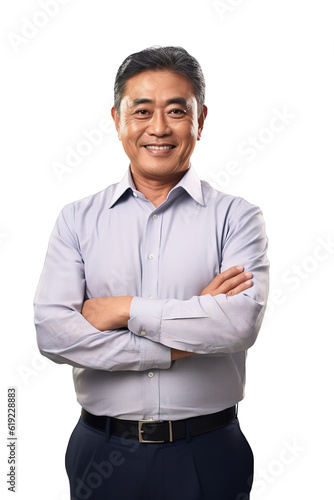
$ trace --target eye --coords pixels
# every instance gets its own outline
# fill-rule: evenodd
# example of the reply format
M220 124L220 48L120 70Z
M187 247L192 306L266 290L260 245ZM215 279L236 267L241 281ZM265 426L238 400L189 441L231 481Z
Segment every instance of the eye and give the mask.
M140 116L145 116L149 114L148 110L142 109L138 110L134 113Z
M184 110L177 108L173 109L169 112L172 114L177 115L183 115L187 113Z

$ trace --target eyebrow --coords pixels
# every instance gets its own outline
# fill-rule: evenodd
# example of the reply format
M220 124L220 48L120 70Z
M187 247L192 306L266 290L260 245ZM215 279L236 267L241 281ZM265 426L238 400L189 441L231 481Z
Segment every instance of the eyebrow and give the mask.
M187 108L189 107L185 98L181 97L177 97L167 100L166 105L177 104L181 105L182 107ZM132 101L131 105L133 106L137 106L143 104L152 104L154 101L150 99L146 98L137 98Z

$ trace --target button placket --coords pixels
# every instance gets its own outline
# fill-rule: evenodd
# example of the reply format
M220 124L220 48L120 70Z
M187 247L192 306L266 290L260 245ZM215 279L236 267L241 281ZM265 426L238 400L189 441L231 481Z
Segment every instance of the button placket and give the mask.
M159 258L162 221L162 214L151 213L147 221L145 237L143 247L143 262L142 285L142 297L157 297Z
M147 219L146 229L142 247L142 296L153 300L158 297L158 284L159 258L161 239L161 233L163 217L161 213L157 214L151 212ZM157 419L160 411L159 403L160 399L160 386L159 381L160 373L152 364L151 369L143 374L143 386L145 405L145 413ZM140 335L144 338L149 334L144 323ZM155 332L150 332L151 336Z

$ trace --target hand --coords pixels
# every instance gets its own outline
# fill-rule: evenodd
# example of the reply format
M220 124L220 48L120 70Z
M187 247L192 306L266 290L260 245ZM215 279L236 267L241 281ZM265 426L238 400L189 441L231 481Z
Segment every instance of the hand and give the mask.
M244 268L241 266L233 266L215 277L203 290L200 295L202 296L208 294L214 296L220 294L224 294L228 296L239 294L249 288L253 285L251 278L254 276L249 272L243 272ZM171 361L185 357L188 357L196 353L171 349Z
M179 350L172 348L171 349L171 361L172 361L186 357L188 357L194 355L195 353Z
M130 308L133 297L123 296L118 297L105 297L89 299L83 303L82 314L88 322L101 331L103 331L126 327L130 317Z
M238 294L244 291L249 288L254 284L250 279L254 276L249 272L243 272L244 268L241 266L233 266L215 277L208 286L204 288L200 295L204 295L209 294L213 296L220 294L224 294L230 296Z

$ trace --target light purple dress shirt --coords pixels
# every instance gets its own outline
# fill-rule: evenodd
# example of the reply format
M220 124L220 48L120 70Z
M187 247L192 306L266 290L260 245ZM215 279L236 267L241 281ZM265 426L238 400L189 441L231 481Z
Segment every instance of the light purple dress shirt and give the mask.
M268 291L268 261L266 256L267 242L261 210L241 198L223 194L199 179L191 166L180 182L170 192L165 202L157 208L136 189L129 169L122 181L94 195L68 205L61 211L51 237L44 267L35 297L35 318L38 343L41 353L56 362L73 365L73 376L78 403L94 415L108 415L123 419L178 419L216 412L240 402L244 395L246 351L255 341L263 318ZM81 314L82 302L89 297L133 296L127 329L101 331L93 327ZM243 293L231 297L223 294L199 296L201 292L218 273L235 265L241 265L253 274L253 286ZM194 352L196 355L171 362L171 348Z

